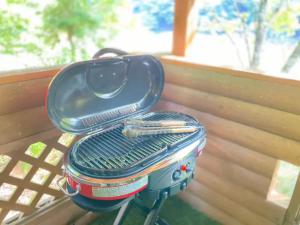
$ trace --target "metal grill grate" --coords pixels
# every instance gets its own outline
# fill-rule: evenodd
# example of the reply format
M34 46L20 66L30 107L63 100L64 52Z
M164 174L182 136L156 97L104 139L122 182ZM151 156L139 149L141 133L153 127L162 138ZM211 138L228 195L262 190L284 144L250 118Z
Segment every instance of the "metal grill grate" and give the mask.
M180 141L180 142L192 135L191 133L177 134L170 134L147 136L131 139L122 135L123 126L118 127L109 131L91 136L80 143L76 148L72 149L71 155L72 163L81 169L94 171L98 170L105 171L109 171L118 170L134 166L134 165L142 163L162 152L166 150L168 146ZM158 120L175 119L184 120L193 123L197 122L193 118L179 113L152 113L142 119L149 120Z

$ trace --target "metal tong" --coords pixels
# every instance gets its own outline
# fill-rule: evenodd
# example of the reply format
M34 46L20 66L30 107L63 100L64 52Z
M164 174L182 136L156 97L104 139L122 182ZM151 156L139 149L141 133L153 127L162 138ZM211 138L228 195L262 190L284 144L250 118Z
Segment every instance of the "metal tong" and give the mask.
M134 120L129 120L125 122L124 123L124 128L122 132L125 136L132 138L147 135L171 134L180 133L191 133L197 131L200 127L197 125L192 125L185 121L177 120L164 120L156 121Z

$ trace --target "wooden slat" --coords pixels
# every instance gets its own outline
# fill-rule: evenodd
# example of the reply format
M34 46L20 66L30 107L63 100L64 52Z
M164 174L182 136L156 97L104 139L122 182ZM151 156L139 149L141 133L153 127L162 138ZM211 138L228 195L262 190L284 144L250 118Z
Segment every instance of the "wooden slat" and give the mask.
M175 0L174 24L173 39L173 49L172 51L174 55L183 56L185 55L186 50L188 46L192 41L192 40L196 33L197 29L198 14L199 10L197 2L199 1L195 0L184 0L186 1L179 0Z
M277 224L281 224L283 217L285 213L285 209L281 207L270 202L266 201L266 199L243 187L235 184L224 178L219 176L217 176L207 170L203 168L199 168L196 174L196 179L199 183L203 184L214 191L223 195L240 204L254 212L262 216L267 218ZM247 180L247 177L243 178Z
M188 59L188 58L172 55L165 55L160 58L163 63L166 63L174 65L186 67L184 68L189 69L189 68L196 69L200 69L205 71L206 70L210 72L215 72L223 74L226 74L237 77L248 78L252 80L267 81L273 83L283 84L298 87L300 87L300 81L298 80L287 78L288 74L284 74L284 77L282 77L282 74L269 74L261 72L247 71L244 69L240 69L240 70L227 67L224 67L209 65L200 64L199 62L195 62Z
M47 180L46 181L43 185L43 186L39 191L36 196L36 198L32 201L31 205L33 206L37 206L36 205L44 193L48 193L46 192L50 189L49 186L50 184L54 178L56 174L57 173L51 173ZM59 191L58 190L55 196L54 194L54 197L58 197L56 196L62 197L63 195L63 193Z
M32 157L25 155L24 155L18 159L31 164L38 168L42 168L47 170L55 174L62 174L62 170L58 167L60 166L54 166L45 162L44 162L43 158L36 159Z
M17 200L23 191L25 189L21 188L23 187L17 186L17 189L12 196L9 201L8 203L7 201L6 207L11 208L16 206L16 204L14 204L18 201ZM2 208L3 206L5 207L2 201ZM28 212L27 209L26 211Z
M269 178L272 178L276 165L277 161L276 159L260 153L256 152L252 150L236 144L225 140L209 133L207 143L204 150L216 157L222 158L224 160L235 163L243 167Z
M30 179L26 180L20 180L20 179L8 176L5 176L1 175L0 178L0 183L4 183L3 182L11 184L18 186L20 186L21 183L22 185L22 187L26 188L39 192L43 192L43 191L48 194L52 195L56 197L58 196L62 196L62 194L60 191L52 189L46 186L41 186L41 185L30 182L30 181L31 177L32 174L28 175L28 176ZM36 169L32 169L33 172L36 172Z
M22 149L27 149L30 144L41 141L44 142L55 137L58 137L63 133L56 128L41 132L37 134L32 135L9 143L0 145L0 153L3 154L9 154L13 152L17 152L21 150Z
M85 215L86 211L80 208L73 203L70 199L66 197L62 199L45 208L38 210L34 213L26 217L16 224L21 225L41 225L39 224L48 225L64 225L72 223L75 220Z
M289 83L277 82L277 78L270 78L270 76L265 76L265 80L255 79L255 76L251 73L246 76L244 71L237 71L229 69L219 68L211 68L204 66L196 65L193 67L186 63L178 64L169 61L163 60L166 74L166 81L175 84L199 90L245 101L292 113L300 115L300 103L294 100L300 99L300 81L290 81ZM258 74L260 78L264 76Z
M179 197L190 204L192 207L201 212L206 214L219 222L224 225L244 225L244 223L242 223L231 216L222 211L223 210L218 209L204 201L200 198L192 193L188 191L186 191L179 194Z
M55 166L47 163L45 161L46 158L50 152L53 146L52 142L53 143L56 143L58 138L59 137L55 137L48 140L43 140L47 145L45 149L43 151L39 158L34 158L26 154L25 153L26 148L22 148L18 151L10 152L9 156L13 159L5 169L2 173L8 177L11 170L10 166L16 164L16 159L19 160L23 161L32 165L33 167L25 179L25 181L28 180L28 182L37 170L38 168L42 168L47 170L54 174L54 175L63 173L60 167L60 166L62 162L60 161L59 165Z
M274 225L274 223L263 217L254 213L236 202L231 200L228 198L216 192L202 184L196 181L194 181L189 185L188 190L192 193L205 201L222 210L236 219L246 224L251 225Z
M207 153L203 153L197 161L197 165L199 166L200 170L203 168L208 170L217 175L234 183L242 186L258 194L264 198L266 198L271 182L271 179L265 178L267 177L262 176L235 164L215 157Z
M9 208L10 210L14 210L21 211L27 214L27 213L31 213L32 212L32 208L31 207L26 205L14 204L15 205L11 205ZM0 200L0 208L4 208L7 207L7 202Z
M194 116L201 122L205 125L209 132L210 132L217 136L253 150L270 156L274 158L280 159L292 163L296 165L300 165L300 143L292 140L288 139L254 128L224 119L214 116L210 114L194 110L185 106L170 102L166 101L161 101L155 108L166 111L174 111L186 113Z
M0 137L0 145L4 144L39 133L53 128L53 125L48 118L48 116L45 111L44 107L36 107L38 108L33 108L21 111L16 113L0 116L0 122L1 126L0 129L1 136Z
M44 101L47 88L51 78L46 78L44 79L38 79L20 82L5 84L0 86L0 96L2 96L0 99L0 115L11 113L27 109L44 105Z
M46 147L43 151L39 158L35 158L25 154L25 151L28 146L21 147L18 151L10 152L9 156L13 158L17 158L22 161L29 163L35 167L36 168L42 168L47 170L55 174L59 174L63 173L59 165L56 166L46 163L45 160L51 150L57 142L59 136L55 136L55 137L50 138L50 136L48 140L43 140L44 143L48 145ZM60 147L56 149L60 150ZM6 172L6 167L4 172ZM61 164L61 160L59 164Z
M7 208L3 208L0 213L0 221L4 221L3 220L9 211L9 209Z
M4 72L0 74L0 85L5 84L18 82L31 80L43 78L52 77L60 70L62 66L58 66L56 67L48 67L32 69L25 70L13 71Z
M166 84L164 89L163 96L164 99L175 102L200 111L205 112L253 127L288 138L300 141L300 116L258 105L249 103L234 99L199 91L192 89L182 87L178 85Z

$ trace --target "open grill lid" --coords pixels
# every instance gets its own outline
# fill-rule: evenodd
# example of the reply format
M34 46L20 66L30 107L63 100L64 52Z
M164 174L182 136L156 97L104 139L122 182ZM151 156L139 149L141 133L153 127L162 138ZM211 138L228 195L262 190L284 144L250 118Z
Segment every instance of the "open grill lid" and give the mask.
M82 134L91 133L96 130L100 130L104 128L121 122L127 118L139 115L148 111L153 107L160 97L164 83L164 73L162 65L155 57L148 55L121 55L120 51L112 49L101 51L105 53L109 52L117 54L119 56L101 58L75 63L66 67L59 72L49 85L46 105L49 117L56 126L63 131L78 134Z

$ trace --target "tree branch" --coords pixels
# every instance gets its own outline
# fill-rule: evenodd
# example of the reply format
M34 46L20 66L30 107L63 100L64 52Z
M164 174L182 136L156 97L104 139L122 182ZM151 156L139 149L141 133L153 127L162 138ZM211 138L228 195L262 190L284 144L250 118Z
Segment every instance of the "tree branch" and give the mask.
M217 21L220 26L222 26L222 28L225 34L233 46L235 50L237 56L241 66L243 67L244 65L240 52L240 51L234 39L231 35L222 24L222 22L215 16L213 16L213 19Z
M264 16L266 11L268 0L261 0L259 6L259 8L257 16L257 23L255 31L255 40L253 54L252 59L250 64L250 68L256 69L258 66L259 65L262 48L263 42L264 41L265 29L264 20L265 16Z
M286 61L281 71L287 73L290 71L290 70L296 63L300 57L300 39L292 52Z
M241 26L243 31L243 39L246 47L247 57L247 61L248 63L246 64L250 65L251 57L252 53L251 52L248 36L248 32L245 19L243 17L239 11L235 0L234 2L234 6L238 16L241 22Z

